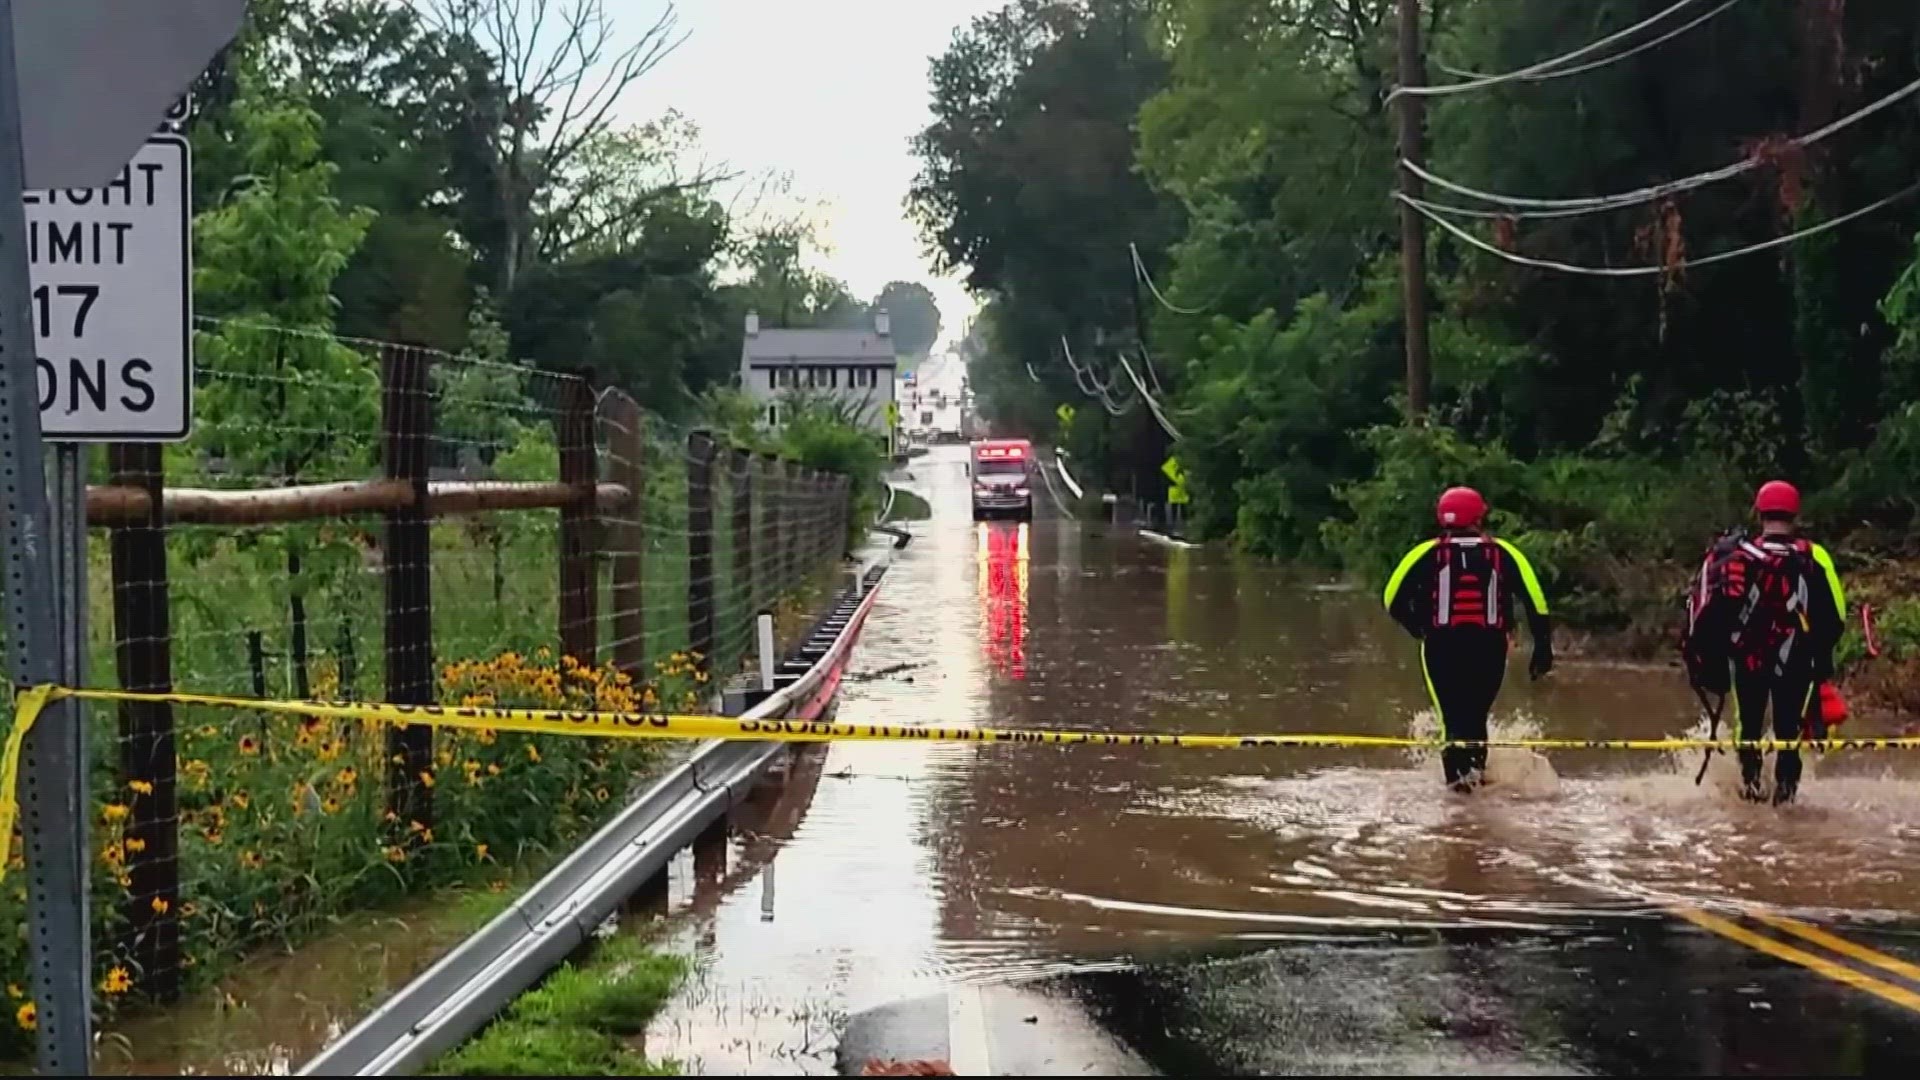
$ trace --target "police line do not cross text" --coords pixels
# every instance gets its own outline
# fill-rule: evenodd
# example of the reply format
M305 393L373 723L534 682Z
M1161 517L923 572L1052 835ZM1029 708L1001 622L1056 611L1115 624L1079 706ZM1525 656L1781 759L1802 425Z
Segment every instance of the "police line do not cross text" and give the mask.
M172 441L186 438L191 427L192 331L189 152L184 138L155 134L116 178L100 188L26 192L27 246L31 271L30 317L38 340L38 387L44 438L54 441Z

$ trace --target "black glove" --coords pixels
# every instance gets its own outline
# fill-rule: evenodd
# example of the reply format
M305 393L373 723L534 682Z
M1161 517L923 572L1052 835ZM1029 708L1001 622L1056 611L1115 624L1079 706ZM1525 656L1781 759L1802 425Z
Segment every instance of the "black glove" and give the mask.
M1822 654L1814 658L1812 674L1814 683L1817 685L1831 681L1835 674L1833 660L1831 654Z
M1535 646L1529 666L1529 673L1531 678L1536 681L1546 675L1553 669L1555 661L1552 649L1550 644L1541 643Z

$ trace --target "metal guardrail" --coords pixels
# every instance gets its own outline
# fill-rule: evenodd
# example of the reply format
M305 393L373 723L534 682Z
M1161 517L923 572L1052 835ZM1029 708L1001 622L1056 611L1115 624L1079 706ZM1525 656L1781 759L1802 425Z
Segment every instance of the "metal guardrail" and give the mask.
M1063 482L1077 499L1084 499L1084 491L1080 484L1073 478L1067 468L1064 451L1055 450L1055 466L1058 471Z
M401 1075L417 1070L465 1040L582 945L639 888L666 868L670 860L746 795L763 770L782 752L782 744L713 740L702 747L586 841L513 904L299 1069L297 1075ZM812 631L798 653L780 666L787 684L741 715L756 718L782 717L818 707L834 686L878 593L885 562L866 567L858 588L849 588ZM791 668L807 665L796 677Z

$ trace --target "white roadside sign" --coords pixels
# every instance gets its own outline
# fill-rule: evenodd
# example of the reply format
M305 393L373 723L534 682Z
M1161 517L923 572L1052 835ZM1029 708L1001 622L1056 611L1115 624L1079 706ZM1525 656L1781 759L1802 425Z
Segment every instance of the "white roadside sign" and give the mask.
M38 340L38 380L43 436L50 441L164 442L184 439L191 429L192 337L190 162L186 140L174 134L151 136L119 175L102 187L25 192L31 287L29 310Z

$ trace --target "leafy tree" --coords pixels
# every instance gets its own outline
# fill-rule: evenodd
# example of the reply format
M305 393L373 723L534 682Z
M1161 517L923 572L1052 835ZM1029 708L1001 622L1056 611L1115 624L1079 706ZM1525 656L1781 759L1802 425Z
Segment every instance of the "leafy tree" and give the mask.
M379 377L372 361L333 337L333 284L363 240L374 217L370 210L343 207L332 191L338 167L322 159L319 117L304 106L246 91L236 106L247 178L224 203L195 219L196 296L204 312L224 318L214 330L199 335L197 350L204 377L196 391L200 419L189 442L169 451L171 474L191 477L208 457L255 485L270 486L362 476L371 468L379 426ZM308 596L359 564L359 551L344 535L315 524L295 524L262 533L243 533L231 542L249 548L265 566L285 566L299 694L304 694Z
M467 109L491 121L484 126L484 160L496 229L480 245L490 284L499 296L511 294L521 274L567 246L566 239L595 234L608 220L576 217L581 201L591 202L602 189L602 177L619 188L620 181L594 174L594 160L623 138L614 124L618 107L632 88L678 45L677 14L672 2L662 2L652 20L628 35L600 0L429 0L423 6L436 27L449 37L476 42L493 63L498 79L465 84ZM675 193L689 193L698 187L675 184ZM571 180L571 194L554 195Z
M930 290L924 284L895 281L887 284L870 306L875 309L885 309L889 315L896 352L902 356L924 359L938 339L942 320L941 312Z
M749 232L741 241L738 257L745 269L745 279L736 291L737 302L760 316L763 326L782 328L822 327L848 329L870 326L868 308L850 294L845 284L808 266L807 253L819 243L812 225L795 219L764 225Z
M196 156L196 184L203 206L218 202L244 171L243 119L238 112L239 79L303 103L319 117L322 156L339 168L333 186L344 201L380 212L337 284L340 331L351 336L402 341L449 349L460 347L468 301L469 248L488 234L489 200L475 159L484 120L469 108L470 88L491 84L491 62L471 40L436 31L409 8L372 0L267 0L252 6L245 32L203 87L201 110L192 127Z
M990 388L987 381L1001 378L994 367L981 367L973 385L984 396L1031 399L1022 411L1034 418L1048 416L1060 401L1084 401L1062 359L1062 337L1079 353L1094 354L1106 343L1144 336L1146 313L1136 287L1131 248L1156 262L1178 229L1180 215L1171 201L1154 192L1134 167L1134 123L1141 104L1164 84L1167 64L1151 43L1150 6L1137 0L1015 0L999 11L976 19L931 66L933 122L913 141L921 169L909 193L909 210L921 226L942 269L966 269L969 288L998 300L993 356L1006 384ZM1139 430L1147 440L1137 483L1157 483L1160 439L1151 423ZM1043 380L1032 385L1028 366Z
M726 238L726 223L714 205L687 200L671 200L650 206L630 248L535 268L526 275L505 304L504 321L512 336L513 353L551 370L576 371L590 366L601 383L626 388L647 406L673 415L688 410L700 389L728 377L737 368L740 330L734 311L714 281L715 262Z

